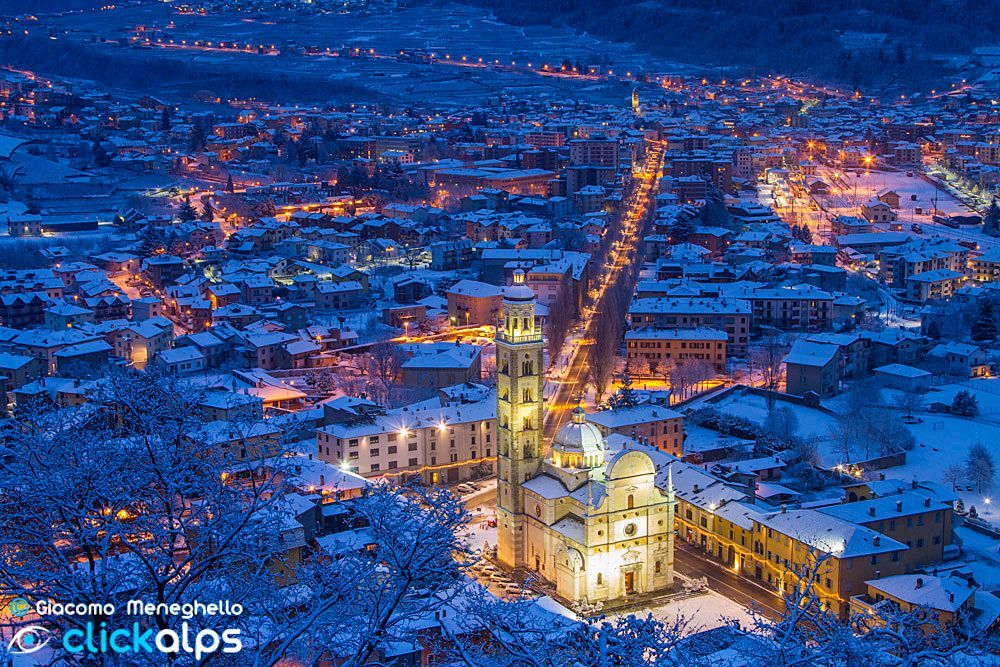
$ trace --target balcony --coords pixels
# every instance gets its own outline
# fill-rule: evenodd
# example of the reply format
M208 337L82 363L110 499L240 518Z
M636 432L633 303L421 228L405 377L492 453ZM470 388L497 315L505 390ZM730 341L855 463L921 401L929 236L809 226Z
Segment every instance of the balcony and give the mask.
M495 337L495 340L514 344L521 343L529 343L542 342L542 338L541 331L536 329L534 332L526 333L508 333L502 330L498 331Z

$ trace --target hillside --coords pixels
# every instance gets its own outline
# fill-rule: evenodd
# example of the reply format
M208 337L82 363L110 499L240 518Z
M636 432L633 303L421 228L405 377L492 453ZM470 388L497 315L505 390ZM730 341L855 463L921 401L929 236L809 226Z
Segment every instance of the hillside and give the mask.
M974 46L1000 43L1000 0L830 0L824 3L797 0L465 0L492 9L501 20L517 24L565 24L608 39L631 42L652 53L681 61L722 66L743 66L749 70L771 70L826 79L853 86L885 86L901 83L916 87L928 84L944 72L929 60L931 55L967 53Z

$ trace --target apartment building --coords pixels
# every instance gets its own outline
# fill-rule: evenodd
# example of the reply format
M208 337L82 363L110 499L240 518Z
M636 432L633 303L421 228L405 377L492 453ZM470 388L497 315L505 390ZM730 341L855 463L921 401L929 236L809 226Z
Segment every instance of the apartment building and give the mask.
M735 356L742 356L746 354L751 318L751 306L746 300L726 298L645 298L633 300L628 312L631 325L635 328L646 327L664 329L689 328L709 328L726 332L728 339L728 351Z
M969 249L948 240L937 238L935 239L922 239L896 246L884 248L878 253L879 263L879 274L889 285L904 286L908 278L927 272L943 269L965 274L968 267Z
M500 318L502 291L500 287L492 284L471 280L461 280L453 285L445 292L447 300L449 321L456 326L485 325L495 325Z
M372 403L349 399L357 404L346 407L335 401L324 407L324 425L317 430L318 455L321 460L346 468L367 478L386 476L418 479L425 484L450 484L491 474L495 471L496 441L496 401L493 392L487 391L473 402L462 402L440 397L401 408L382 410Z
M627 331L624 336L626 347L626 358L631 367L641 372L643 363L650 368L654 366L667 366L671 363L694 359L707 361L713 364L717 372L724 372L727 356L728 334L724 331L703 327L687 329L660 329L644 327Z
M771 288L758 288L740 297L749 300L751 304L754 324L758 326L768 325L783 329L796 328L826 329L830 327L833 317L833 294L807 284Z
M617 167L620 159L619 145L617 140L596 136L589 139L574 139L569 142L570 164L574 166L594 166Z
M750 562L742 564L750 577L781 593L791 593L795 587L815 576L813 589L825 608L840 616L849 614L851 597L865 591L866 580L905 573L908 561L906 545L866 527L812 509L780 510L753 519L753 545Z
M683 415L663 405L648 403L631 407L605 410L587 415L587 421L597 426L604 437L616 434L637 439L679 458L683 458L683 446L684 436Z
M972 277L978 282L991 282L1000 281L1000 250L991 250L971 260Z
M871 528L907 546L907 559L905 573L942 562L945 548L952 540L952 522L953 514L951 506L924 493L910 491L904 493L820 508L821 513Z

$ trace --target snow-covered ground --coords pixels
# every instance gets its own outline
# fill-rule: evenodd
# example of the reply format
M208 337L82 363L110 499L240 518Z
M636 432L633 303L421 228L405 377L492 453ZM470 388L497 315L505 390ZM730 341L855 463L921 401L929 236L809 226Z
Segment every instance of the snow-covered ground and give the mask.
M745 607L715 592L709 591L699 596L672 601L662 605L634 612L640 616L647 612L669 624L683 617L687 625L686 630L689 634L726 625L729 620L735 620L747 626L752 618Z
M949 404L956 393L964 388L972 391L979 401L981 416L972 419L921 410L916 415L922 421L906 425L916 439L916 446L907 453L907 462L903 465L879 471L887 477L933 481L943 483L942 473L949 464L964 465L970 447L980 441L993 449L995 458L1000 464L1000 380L979 380L966 383L943 385L935 388L925 395L926 406L933 402ZM831 467L844 462L843 450L831 435L837 426L837 416L820 410L779 401L780 406L789 408L798 420L800 437L817 439L822 466ZM991 488L980 490L970 483L961 483L955 492L967 507L975 506L981 518L1000 526L1000 479ZM747 394L735 394L715 406L724 413L742 417L759 424L767 423L767 400L762 396ZM896 391L884 389L871 398L873 402L895 410ZM841 395L823 402L824 407L834 412L842 410L845 397ZM995 501L991 494L999 496Z
M720 412L744 418L762 425L766 423L768 412L767 400L764 396L749 394L740 394L736 393L714 405ZM836 417L818 410L782 401L776 404L788 408L795 414L799 424L799 435L803 437L826 437L836 425Z
M898 220L903 226L903 232L917 238L934 235L945 236L956 240L977 241L983 249L1000 246L997 239L984 235L979 226L966 226L956 229L933 222L933 208L946 215L964 215L974 213L971 209L959 200L944 187L938 187L915 170L894 172L880 171L845 171L838 169L823 168L819 175L833 185L832 194L816 198L831 216L838 215L860 216L860 206L884 190L892 190L900 196L900 206L897 212ZM922 227L922 234L913 233L911 226L915 223Z
M481 552L487 544L494 548L497 544L497 528L488 526L487 519L491 519L495 518L495 510L492 506L477 512L476 509L471 510L474 518L473 522L470 522L461 534L462 537L466 538L468 547L473 552Z
M955 535L962 540L965 553L964 563L972 571L975 578L985 589L1000 592L1000 540L993 539L988 536L964 527L955 528Z

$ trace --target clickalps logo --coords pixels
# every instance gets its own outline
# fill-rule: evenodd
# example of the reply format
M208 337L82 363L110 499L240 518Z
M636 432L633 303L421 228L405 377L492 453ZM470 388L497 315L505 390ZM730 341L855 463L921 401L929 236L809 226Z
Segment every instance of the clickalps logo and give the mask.
M148 654L156 652L172 654L186 653L198 660L211 653L238 653L242 648L239 629L229 628L221 631L209 628L192 628L188 621L196 616L239 616L242 612L242 606L224 601L213 603L157 604L132 599L124 606L127 615L147 615L158 614L184 618L176 627L159 629L145 628L137 621L113 627L107 622L96 623L89 621L64 631L56 645L75 656L106 654ZM117 610L114 604L63 604L40 601L33 607L25 598L16 598L9 603L11 616L22 618L33 610L43 617L74 617L98 615L112 616ZM52 644L56 638L52 631L41 625L33 624L19 628L8 644L8 654L13 655L26 655L35 653Z

